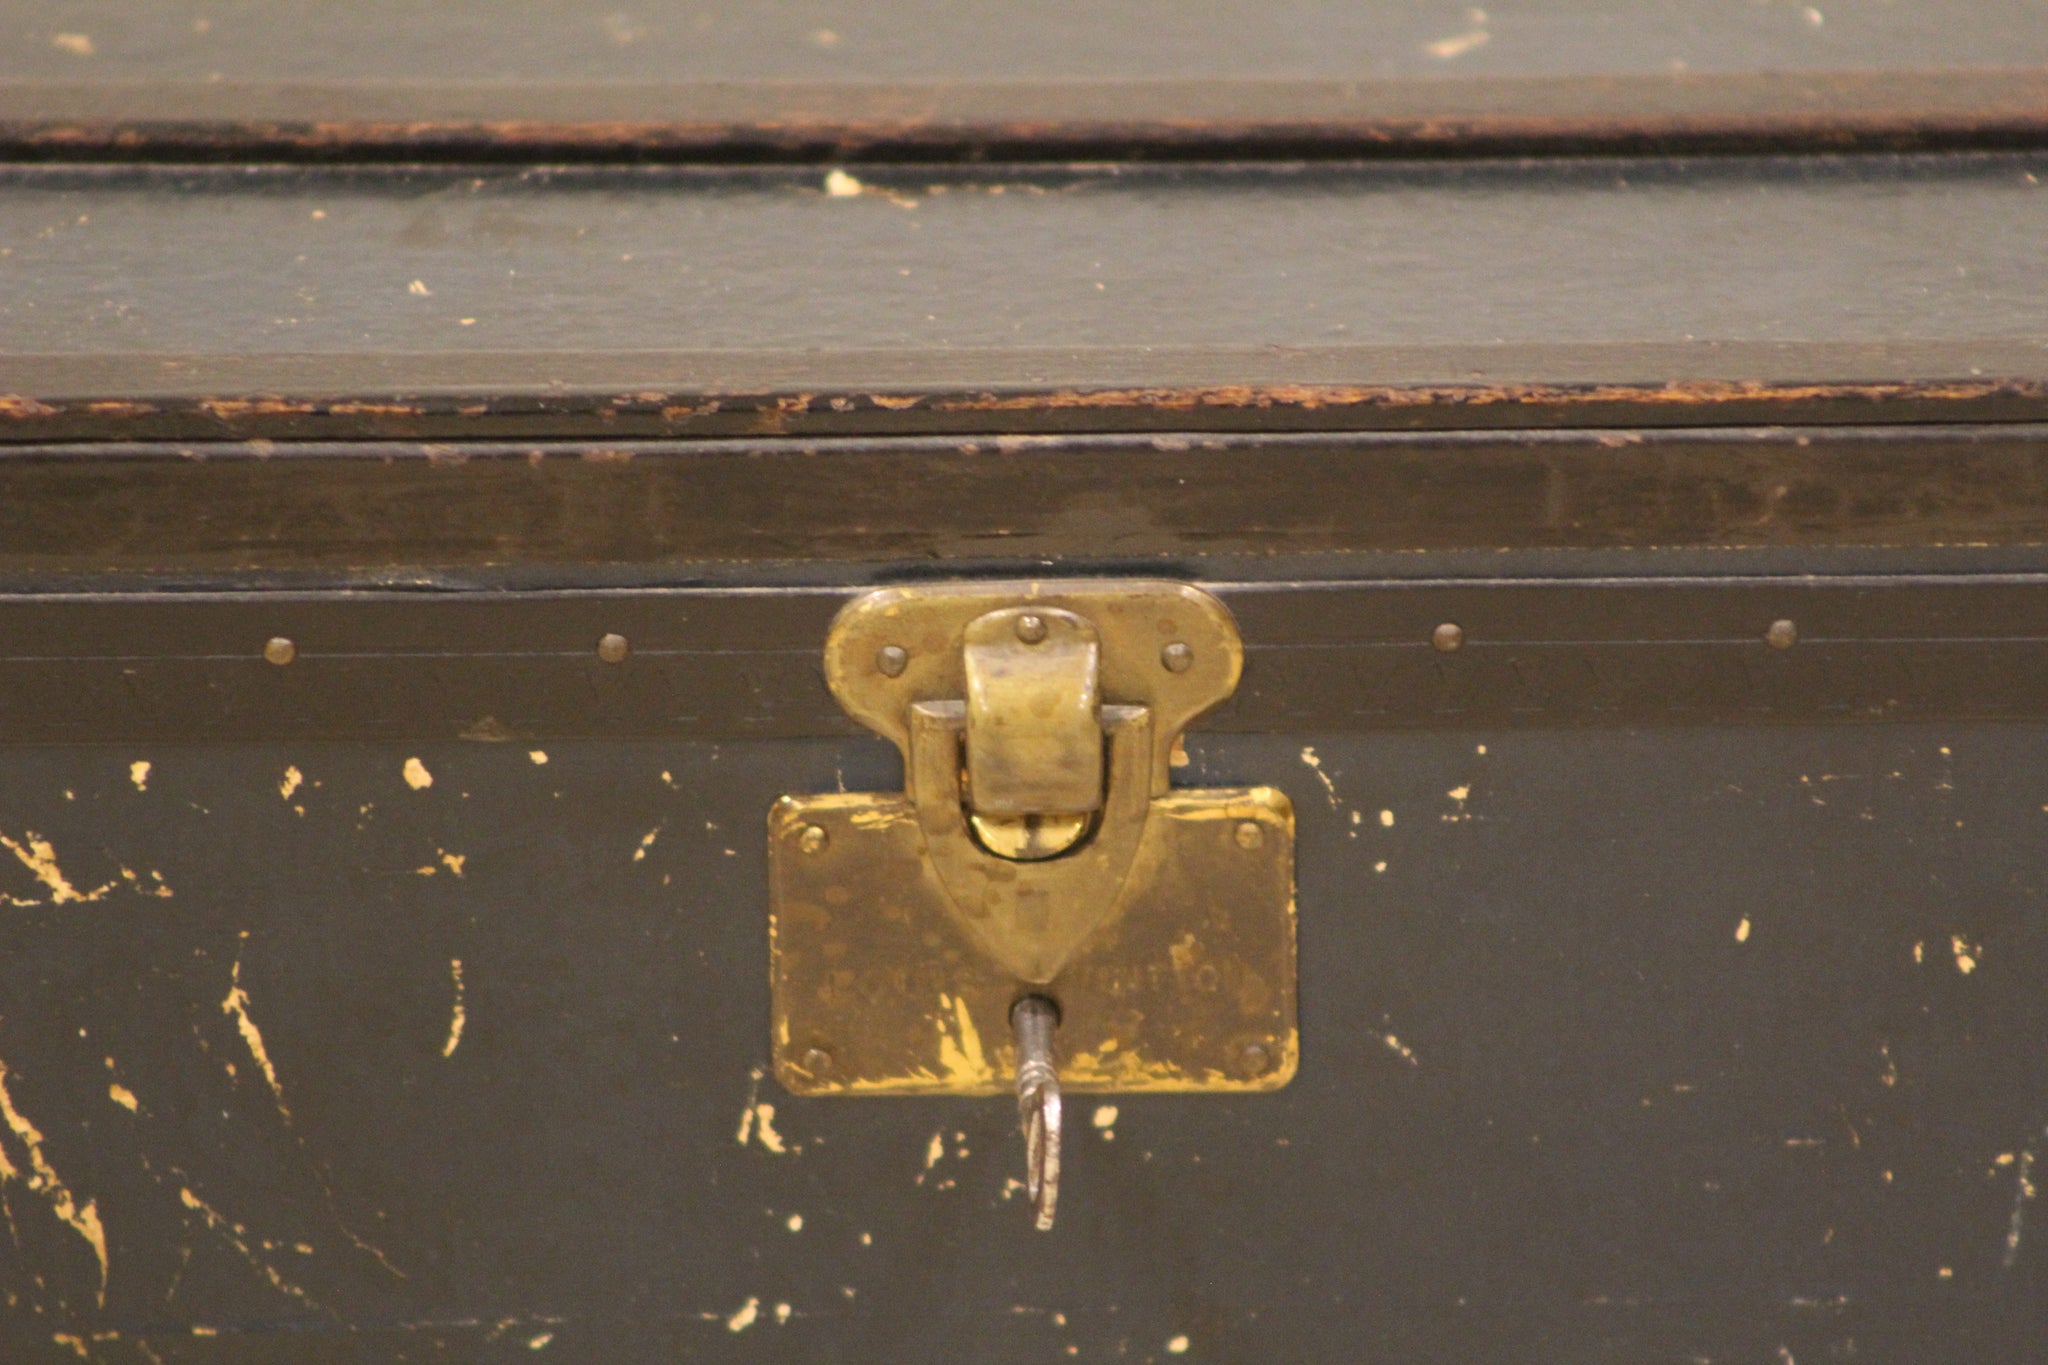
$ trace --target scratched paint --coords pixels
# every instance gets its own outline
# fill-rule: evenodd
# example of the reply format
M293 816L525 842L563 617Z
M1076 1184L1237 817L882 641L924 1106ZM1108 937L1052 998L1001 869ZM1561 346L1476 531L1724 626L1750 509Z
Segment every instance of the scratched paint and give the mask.
M105 1305L110 1266L106 1234L93 1199L79 1200L54 1168L45 1153L43 1135L17 1107L7 1084L8 1069L0 1060L0 1117L25 1151L28 1169L25 1173L0 1145L0 1183L20 1183L49 1205L56 1217L86 1242L93 1253L98 1267L97 1301L101 1307Z
M279 792L282 799L289 800L303 783L303 775L296 766L287 766L279 783Z
M940 1012L934 1021L939 1037L939 1058L949 1083L968 1086L989 1084L994 1080L994 1073L984 1053L981 1041L965 1000L941 993Z
M0 841L49 891L52 904L101 901L116 883L110 882L86 892L80 892L66 876L58 864L54 844L32 831L25 831L21 842L0 833Z
M452 1056L460 1044L466 1023L466 1013L464 999L463 967L460 958L450 960L453 997L451 1020L442 1055L446 1058Z
M233 1018L246 1047L263 1075L280 1114L289 1124L291 1116L276 1070L269 1055L261 1032L250 1012L251 999L241 983L242 962L238 955L231 970L231 987L221 1003L221 1012ZM240 937L245 941L248 936L245 930Z
M416 756L406 758L402 768L402 775L408 786L417 791L432 787L433 777L421 760Z
M274 1289L290 1298L315 1308L320 1306L305 1290L287 1279L250 1244L248 1228L228 1218L195 1193L189 1186L181 1186L179 1191L180 1201L188 1211L198 1214L209 1229L233 1247L245 1262Z

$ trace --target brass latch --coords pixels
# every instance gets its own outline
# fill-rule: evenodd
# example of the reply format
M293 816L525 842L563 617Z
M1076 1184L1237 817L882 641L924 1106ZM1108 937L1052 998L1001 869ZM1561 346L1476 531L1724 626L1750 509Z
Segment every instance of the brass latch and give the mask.
M999 1094L1017 1083L1020 1057L1011 1014L1021 999L1049 1003L1057 1017L1057 1084L1073 1091L1249 1091L1282 1087L1296 1069L1292 806L1274 788L1180 789L1169 780L1183 727L1232 695L1242 669L1242 646L1227 608L1204 591L1168 582L1103 580L939 585L878 590L852 601L834 621L825 647L825 678L844 709L903 751L905 792L784 796L770 814L773 1053L777 1079L795 1094Z

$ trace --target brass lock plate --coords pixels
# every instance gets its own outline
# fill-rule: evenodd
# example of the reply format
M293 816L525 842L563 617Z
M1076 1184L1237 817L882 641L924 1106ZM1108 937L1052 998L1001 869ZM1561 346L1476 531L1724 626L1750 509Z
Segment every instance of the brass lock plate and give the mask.
M1017 1065L1008 1014L1022 994L1045 994L1059 1003L1059 1081L1070 1091L1259 1091L1285 1086L1297 1067L1292 806L1273 788L1172 789L1169 758L1182 728L1233 690L1243 658L1233 622L1215 598L1179 584L1110 580L889 589L855 600L835 623L826 647L826 677L850 713L904 748L907 791L787 796L769 817L774 1069L794 1094L996 1094L1008 1091ZM1040 862L1003 857L971 805L974 746L1003 789L1060 791L1057 783L1012 782L1004 763L1050 753L1064 766L1074 751L1071 687L1050 698L1047 687L1083 645L1095 650L1107 788L1083 845ZM995 646L1010 633L1053 650L1042 669L972 654L976 641ZM973 731L976 676L991 677L980 727ZM1034 745L1029 716L1042 715L1053 740Z

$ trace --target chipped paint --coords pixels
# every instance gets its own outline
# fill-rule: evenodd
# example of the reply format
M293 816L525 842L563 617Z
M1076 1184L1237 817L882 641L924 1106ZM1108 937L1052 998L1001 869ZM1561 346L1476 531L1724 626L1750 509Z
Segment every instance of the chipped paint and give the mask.
M1380 825L1384 828L1391 828L1395 823L1395 815L1391 809L1382 809L1378 816Z
M1164 1346L1168 1353L1176 1355L1185 1354L1190 1348L1190 1338L1184 1334L1180 1334L1169 1339Z
M640 840L638 847L632 853L632 861L639 862L645 859L648 851L655 843L660 832L660 826L650 831Z
M774 1308L774 1316L778 1325L786 1325L789 1321L793 1314L792 1305L786 1302L778 1302Z
M175 895L173 891L163 880L162 874L154 869L149 872L150 884L145 884L134 870L124 866L119 869L122 879L130 884L130 889L139 894L167 900Z
M790 1233L800 1233L804 1225L804 1219L800 1213L793 1213L788 1216L785 1225Z
M933 1133L927 1145L923 1162L923 1170L929 1173L945 1156L944 1136L942 1130ZM918 1183L922 1183L921 1176Z
M148 781L153 765L147 760L138 760L130 764L130 780L138 791L146 791Z
M1972 944L1963 935L1951 935L1951 947L1958 971L1965 975L1972 973L1978 966L1981 954L1981 946Z
M1737 925L1734 934L1734 938L1737 943L1745 943L1749 939L1752 925L1749 917L1744 916Z
M406 758L402 771L405 782L415 791L422 790L431 786L433 782L432 775L417 756Z
M547 764L549 760L548 754L542 750L535 749L528 752L528 756L531 762L537 766L542 766Z
M1312 745L1301 749L1300 761L1313 771L1325 789L1328 802L1333 810L1340 808L1340 802L1333 780L1323 769L1322 762Z
M0 841L51 893L51 904L101 901L116 884L111 882L86 892L80 892L67 878L58 865L53 844L33 831L25 831L21 842L0 833ZM33 905L41 902L10 897L11 902L18 905Z
M1424 49L1430 56L1439 60L1453 60L1486 44L1490 38L1490 32L1482 27L1476 27L1461 33L1425 44Z
M1406 1045L1393 1033L1382 1034L1382 1040L1389 1050L1395 1053L1411 1066L1419 1066L1419 1061L1412 1048Z
M462 961L454 957L450 962L453 996L452 1010L449 1030L442 1053L444 1058L451 1057L459 1046L466 1023L466 1013L464 999L464 984Z
M735 1333L744 1332L758 1320L760 1306L758 1298L749 1297L742 1307L725 1320L729 1331Z
M759 1067L750 1070L750 1086L747 1099L736 1134L737 1145L746 1146L751 1141L757 1141L762 1148L774 1155L780 1155L790 1150L774 1127L773 1122L776 1110L773 1104L760 1101L759 1093L763 1072Z
M436 849L441 864L448 868L454 876L459 878L463 876L467 855L451 853L443 849Z
M1108 1129L1115 1124L1119 1116L1119 1110L1117 1106L1109 1104L1097 1105L1093 1113L1091 1121L1094 1127L1098 1129Z
M59 1220L72 1229L93 1251L98 1267L97 1302L102 1309L105 1305L110 1266L106 1236L94 1200L79 1201L50 1163L43 1149L44 1136L16 1107L7 1084L8 1071L4 1062L0 1062L0 1117L24 1149L29 1167L25 1174L8 1155L4 1147L0 1147L0 1182L18 1182L47 1202Z
M279 792L282 799L289 800L303 783L303 775L296 766L287 766L279 784Z
M109 1083L109 1096L112 1101L132 1113L139 1112L139 1101L134 1093L118 1082Z
M834 168L824 177L823 186L825 193L831 197L855 197L860 195L865 188L859 179L842 169Z

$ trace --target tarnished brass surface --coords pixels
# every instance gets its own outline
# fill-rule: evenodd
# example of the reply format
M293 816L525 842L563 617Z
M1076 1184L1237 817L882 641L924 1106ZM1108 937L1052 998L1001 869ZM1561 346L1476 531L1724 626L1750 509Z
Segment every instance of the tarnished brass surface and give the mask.
M909 707L915 702L966 698L965 631L970 623L989 613L1017 607L1047 608L1084 615L1100 635L1100 702L1146 706L1155 716L1149 793L1160 796L1168 789L1171 745L1183 728L1232 694L1242 670L1242 644L1229 613L1214 597L1191 586L1156 580L1052 580L1040 582L984 582L906 586L868 593L849 604L833 623L824 652L825 675L835 697L855 720L890 739L909 757ZM1164 651L1177 643L1187 646L1187 666L1177 670L1164 664ZM878 667L879 655L888 648L902 651L901 668L893 675Z
M1007 1013L1023 989L950 914L911 801L900 795L851 793L783 798L770 814L774 1074L797 1094L1006 1094L1016 1066ZM1077 948L1042 991L1060 1002L1060 1084L1071 1092L1276 1090L1292 1079L1298 1056L1294 986L1293 813L1285 795L1269 788L1176 792L1153 802L1120 909Z
M1086 618L1063 610L1018 608L987 613L968 624L963 644L966 710L966 762L971 806L980 815L1082 814L1099 809L1103 801L1103 740L1097 679L1100 651L1096 630Z
M1230 695L1241 669L1241 645L1229 613L1206 592L1173 583L1093 581L904 587L868 594L839 613L825 648L828 681L849 712L903 747L906 792L783 797L769 819L775 1071L797 1093L1001 1093L1016 1074L1008 1013L1021 995L1044 994L1060 1009L1059 1083L1073 1090L1262 1090L1286 1084L1296 1065L1292 807L1273 789L1171 790L1170 751L1184 724Z

